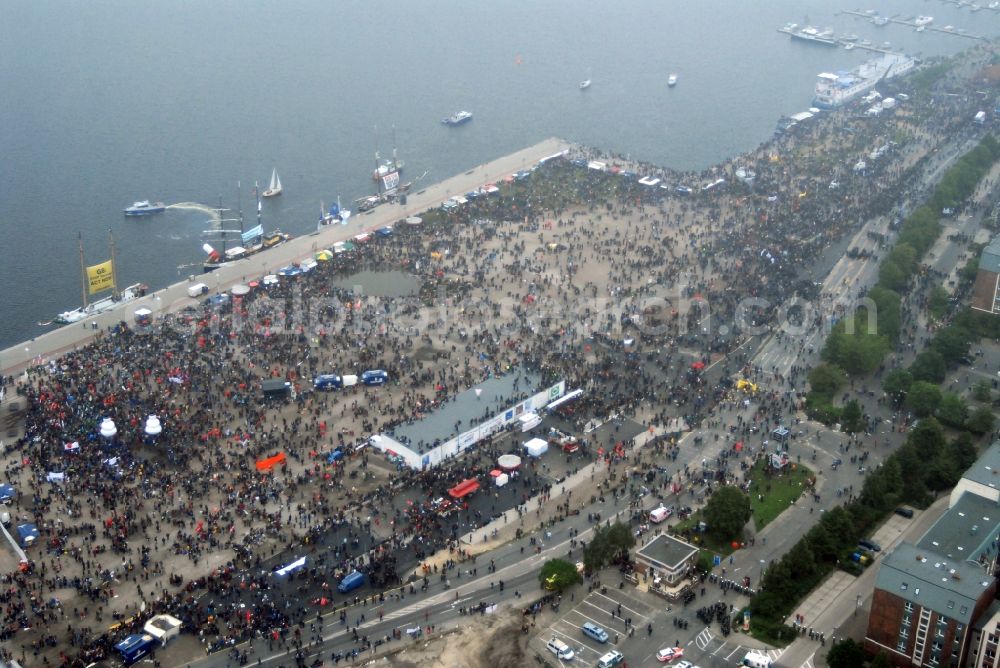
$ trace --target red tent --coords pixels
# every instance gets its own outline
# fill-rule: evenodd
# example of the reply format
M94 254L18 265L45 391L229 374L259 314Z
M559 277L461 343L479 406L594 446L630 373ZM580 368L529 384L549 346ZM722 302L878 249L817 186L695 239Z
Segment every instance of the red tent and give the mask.
M279 464L283 464L286 460L286 457L284 453L278 453L277 455L257 461L256 466L257 470L262 472L269 471L275 466Z
M480 485L475 479L466 479L449 490L449 495L456 499L460 499L479 489Z
M691 369L695 370L696 371L700 371L704 369L705 368L705 364L701 361L697 361L691 364Z

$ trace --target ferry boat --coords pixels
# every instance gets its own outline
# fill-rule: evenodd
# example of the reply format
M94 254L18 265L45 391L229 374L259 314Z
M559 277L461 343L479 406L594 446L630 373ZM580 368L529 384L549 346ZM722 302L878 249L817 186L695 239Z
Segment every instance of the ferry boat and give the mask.
M470 121L473 117L472 113L462 110L442 120L443 125L456 126Z
M912 58L897 54L886 54L880 57L870 60L849 72L841 71L834 73L820 73L816 83L813 105L821 109L833 109L844 105L870 90L882 80L904 75L915 67L916 61Z
M812 26L799 27L797 24L790 23L777 30L789 35L794 39L816 43L831 46L837 46L838 42L832 29L825 29L821 30Z
M152 203L147 200L145 201L138 201L123 210L124 215L129 216L143 216L161 213L166 209L165 205L161 202Z
M674 73L670 74L667 81L667 85L671 87L675 86L676 85L678 80L678 76Z

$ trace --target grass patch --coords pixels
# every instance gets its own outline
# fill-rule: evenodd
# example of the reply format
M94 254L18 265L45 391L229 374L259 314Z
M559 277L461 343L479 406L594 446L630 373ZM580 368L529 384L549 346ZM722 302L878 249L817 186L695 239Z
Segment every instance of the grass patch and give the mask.
M761 458L753 465L747 477L752 481L749 491L752 515L758 532L784 511L808 489L810 481L813 477L813 472L802 464L790 463L781 473L768 473L765 458Z

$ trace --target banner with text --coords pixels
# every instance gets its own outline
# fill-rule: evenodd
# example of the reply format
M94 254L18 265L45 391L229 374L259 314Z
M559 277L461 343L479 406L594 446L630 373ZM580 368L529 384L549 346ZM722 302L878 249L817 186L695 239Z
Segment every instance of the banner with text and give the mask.
M95 294L114 287L114 275L112 261L109 260L100 264L87 267L86 271L88 284L89 294Z

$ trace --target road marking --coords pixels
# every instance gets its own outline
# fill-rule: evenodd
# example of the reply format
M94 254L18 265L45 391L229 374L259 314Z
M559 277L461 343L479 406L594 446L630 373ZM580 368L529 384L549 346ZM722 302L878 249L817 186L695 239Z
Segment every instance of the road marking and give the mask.
M813 665L812 660L815 656L815 650L803 663L801 668L813 668Z
M742 645L737 645L735 649L727 655L726 655L725 659L728 660L734 654L738 652L742 649Z
M705 651L707 647L714 637L710 629L706 627L706 628L699 632L695 638L695 642L699 649Z
M597 596L604 598L611 602L621 606L623 610L626 610L636 615L640 616L644 620L648 618L647 616L643 614L638 611L621 604L620 602L598 592L592 593ZM619 614L618 617L622 617Z

